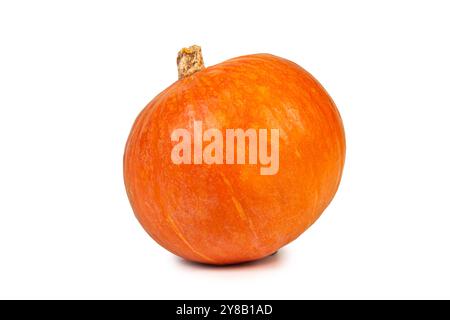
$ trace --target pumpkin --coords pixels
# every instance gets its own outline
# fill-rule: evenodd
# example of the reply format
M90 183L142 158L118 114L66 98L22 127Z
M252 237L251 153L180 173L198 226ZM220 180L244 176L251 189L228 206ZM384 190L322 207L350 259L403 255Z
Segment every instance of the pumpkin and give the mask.
M257 54L242 56L205 68L200 47L195 46L180 50L177 58L179 79L153 99L140 114L134 123L126 145L124 157L124 179L128 197L136 217L151 237L162 246L173 253L188 260L209 264L231 264L255 260L268 256L295 239L316 221L334 197L341 179L346 149L343 125L337 108L325 90L313 76L293 62L270 54ZM228 133L232 128L244 134L244 141L230 143ZM275 162L276 157L267 157L276 153L278 163L269 168L268 159ZM233 153L240 153L239 160L233 159ZM250 140L258 142L251 147ZM214 148L207 149L213 142Z

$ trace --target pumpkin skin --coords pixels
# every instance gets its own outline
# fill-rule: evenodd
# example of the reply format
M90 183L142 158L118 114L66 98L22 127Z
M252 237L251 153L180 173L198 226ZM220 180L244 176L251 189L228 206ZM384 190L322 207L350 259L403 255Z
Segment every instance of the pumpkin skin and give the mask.
M210 264L230 264L256 260L270 255L302 234L321 214L335 195L341 178L345 155L345 141L343 125L338 110L329 95L313 76L293 62L268 54L255 54L235 58L197 72L177 81L152 100L136 119L127 142L124 158L124 177L127 193L136 217L152 238L169 251L188 260ZM171 161L171 152L175 143L171 141L171 132L180 127L192 131L192 119L203 121L203 130L214 127L223 130L227 128L279 128L279 171L273 175L260 175L259 165L175 164Z

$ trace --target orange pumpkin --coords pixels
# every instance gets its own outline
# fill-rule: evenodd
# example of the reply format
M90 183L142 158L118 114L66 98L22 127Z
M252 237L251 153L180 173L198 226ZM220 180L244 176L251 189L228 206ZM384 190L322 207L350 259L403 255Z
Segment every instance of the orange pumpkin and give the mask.
M163 91L150 102L137 118L129 136L124 155L124 177L127 193L135 214L146 231L162 246L173 253L188 260L211 264L231 264L259 259L270 255L302 234L321 214L328 205L336 192L341 178L345 155L345 141L343 125L337 109L329 95L313 76L293 62L268 54L257 54L238 57L204 69L200 47L194 46L180 51L178 58L179 80ZM177 142L172 140L174 131L183 128L194 136L194 121L201 124L203 131L214 128L224 133L229 128L278 130L278 171L262 175L263 162L250 162L250 136L239 151L237 141L233 148L234 152L244 151L246 156L244 163L194 163L174 163L172 156ZM205 150L207 143L203 142L203 146L194 145L198 139L188 141L192 156L185 148L180 154L188 159ZM267 135L268 150L274 152L274 136ZM227 152L223 141L223 155Z

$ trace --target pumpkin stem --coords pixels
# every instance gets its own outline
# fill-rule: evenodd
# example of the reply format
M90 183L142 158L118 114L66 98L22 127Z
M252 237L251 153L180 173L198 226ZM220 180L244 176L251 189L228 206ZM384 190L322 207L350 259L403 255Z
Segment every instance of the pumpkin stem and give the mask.
M177 59L178 73L178 79L182 79L204 69L205 68L201 51L201 46L194 45L187 48L181 49L178 53Z

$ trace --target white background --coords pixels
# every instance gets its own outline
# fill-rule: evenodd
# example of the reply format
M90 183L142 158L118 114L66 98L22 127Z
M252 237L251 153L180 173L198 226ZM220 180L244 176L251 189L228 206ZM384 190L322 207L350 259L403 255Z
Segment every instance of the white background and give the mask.
M450 298L450 142L450 8L447 1L270 1L191 1L1 1L0 6L0 298L267 298ZM143 230L134 217L125 193L122 176L122 160L124 145L133 121L139 112L154 96L177 79L176 54L180 48L193 44L202 45L206 64L211 65L239 55L266 52L293 60L308 70L324 85L339 107L346 129L348 152L342 184L333 202L312 228L273 257L254 264L223 268L199 266L184 262L158 246Z

